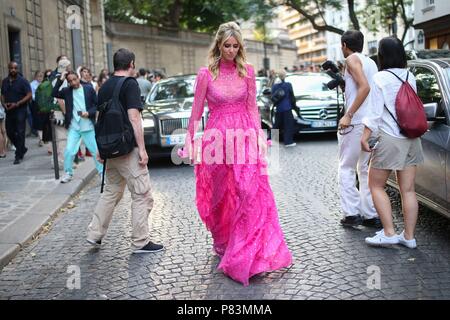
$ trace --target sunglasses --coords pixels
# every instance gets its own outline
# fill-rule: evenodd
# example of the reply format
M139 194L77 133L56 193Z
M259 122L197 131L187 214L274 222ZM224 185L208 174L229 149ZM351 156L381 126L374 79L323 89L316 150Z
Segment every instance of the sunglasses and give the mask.
M340 135L344 135L348 134L354 129L354 125L351 125L345 128L338 128L338 132Z

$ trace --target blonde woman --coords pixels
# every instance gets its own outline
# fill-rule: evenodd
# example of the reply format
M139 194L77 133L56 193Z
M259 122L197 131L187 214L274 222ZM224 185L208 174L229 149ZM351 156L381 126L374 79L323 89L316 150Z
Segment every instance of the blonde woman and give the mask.
M277 209L266 171L268 165L261 154L266 146L258 147L258 141L266 141L262 134L258 109L256 103L256 90L255 73L253 67L246 63L246 56L240 29L236 22L221 24L209 53L209 67L200 69L196 81L193 107L188 129L188 136L183 154L195 160L196 188L196 203L201 218L212 235L214 243L213 248L221 260L218 268L231 278L247 286L252 275L287 267L292 264L292 256L285 242L283 233L279 225ZM208 103L209 116L203 136L200 141L201 146L200 151L201 158L197 160L197 152L193 151L199 143L194 137L203 115L205 99Z

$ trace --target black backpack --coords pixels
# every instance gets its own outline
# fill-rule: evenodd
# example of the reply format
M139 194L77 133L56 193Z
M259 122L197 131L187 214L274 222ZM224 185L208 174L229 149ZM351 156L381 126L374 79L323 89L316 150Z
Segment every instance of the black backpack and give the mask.
M103 192L105 171L106 171L106 163L107 159L116 158L131 153L136 145L133 128L126 111L123 107L120 101L119 96L122 86L129 77L124 77L119 80L114 89L113 95L111 99L98 107L99 114L95 128L96 141L100 157L104 162L104 166L103 170L101 192Z

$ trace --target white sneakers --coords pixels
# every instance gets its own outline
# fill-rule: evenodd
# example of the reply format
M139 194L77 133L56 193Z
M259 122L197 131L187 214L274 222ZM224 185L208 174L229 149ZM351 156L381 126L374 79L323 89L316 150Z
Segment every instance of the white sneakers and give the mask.
M63 183L67 183L71 181L73 177L69 174L67 173L61 178L60 182Z
M416 240L414 239L409 240L405 239L404 235L404 231L399 235L396 234L392 236L386 236L384 232L384 228L376 233L374 237L368 237L364 240L368 245L377 246L388 246L392 245L399 244L403 245L411 249L413 249L417 247Z
M402 231L402 232L398 237L399 243L411 249L415 249L417 247L416 240L417 239L413 239L409 240L405 239L404 235L404 231Z
M286 148L295 147L297 144L295 142L287 145L285 145Z
M365 240L366 243L373 246L385 246L397 244L399 243L398 235L395 235L390 237L385 235L384 230L383 228L382 230L378 231L374 237L367 237Z

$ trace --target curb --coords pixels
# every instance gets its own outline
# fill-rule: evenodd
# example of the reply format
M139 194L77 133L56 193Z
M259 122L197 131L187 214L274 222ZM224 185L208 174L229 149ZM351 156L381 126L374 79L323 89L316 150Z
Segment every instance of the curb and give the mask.
M20 251L26 245L36 236L41 233L44 226L55 217L62 208L91 181L96 174L95 166L89 161L82 164L76 171L73 180L67 184L59 184L49 193L38 201L34 206L30 208L18 219L4 230L0 235L0 272L5 266L9 264Z

